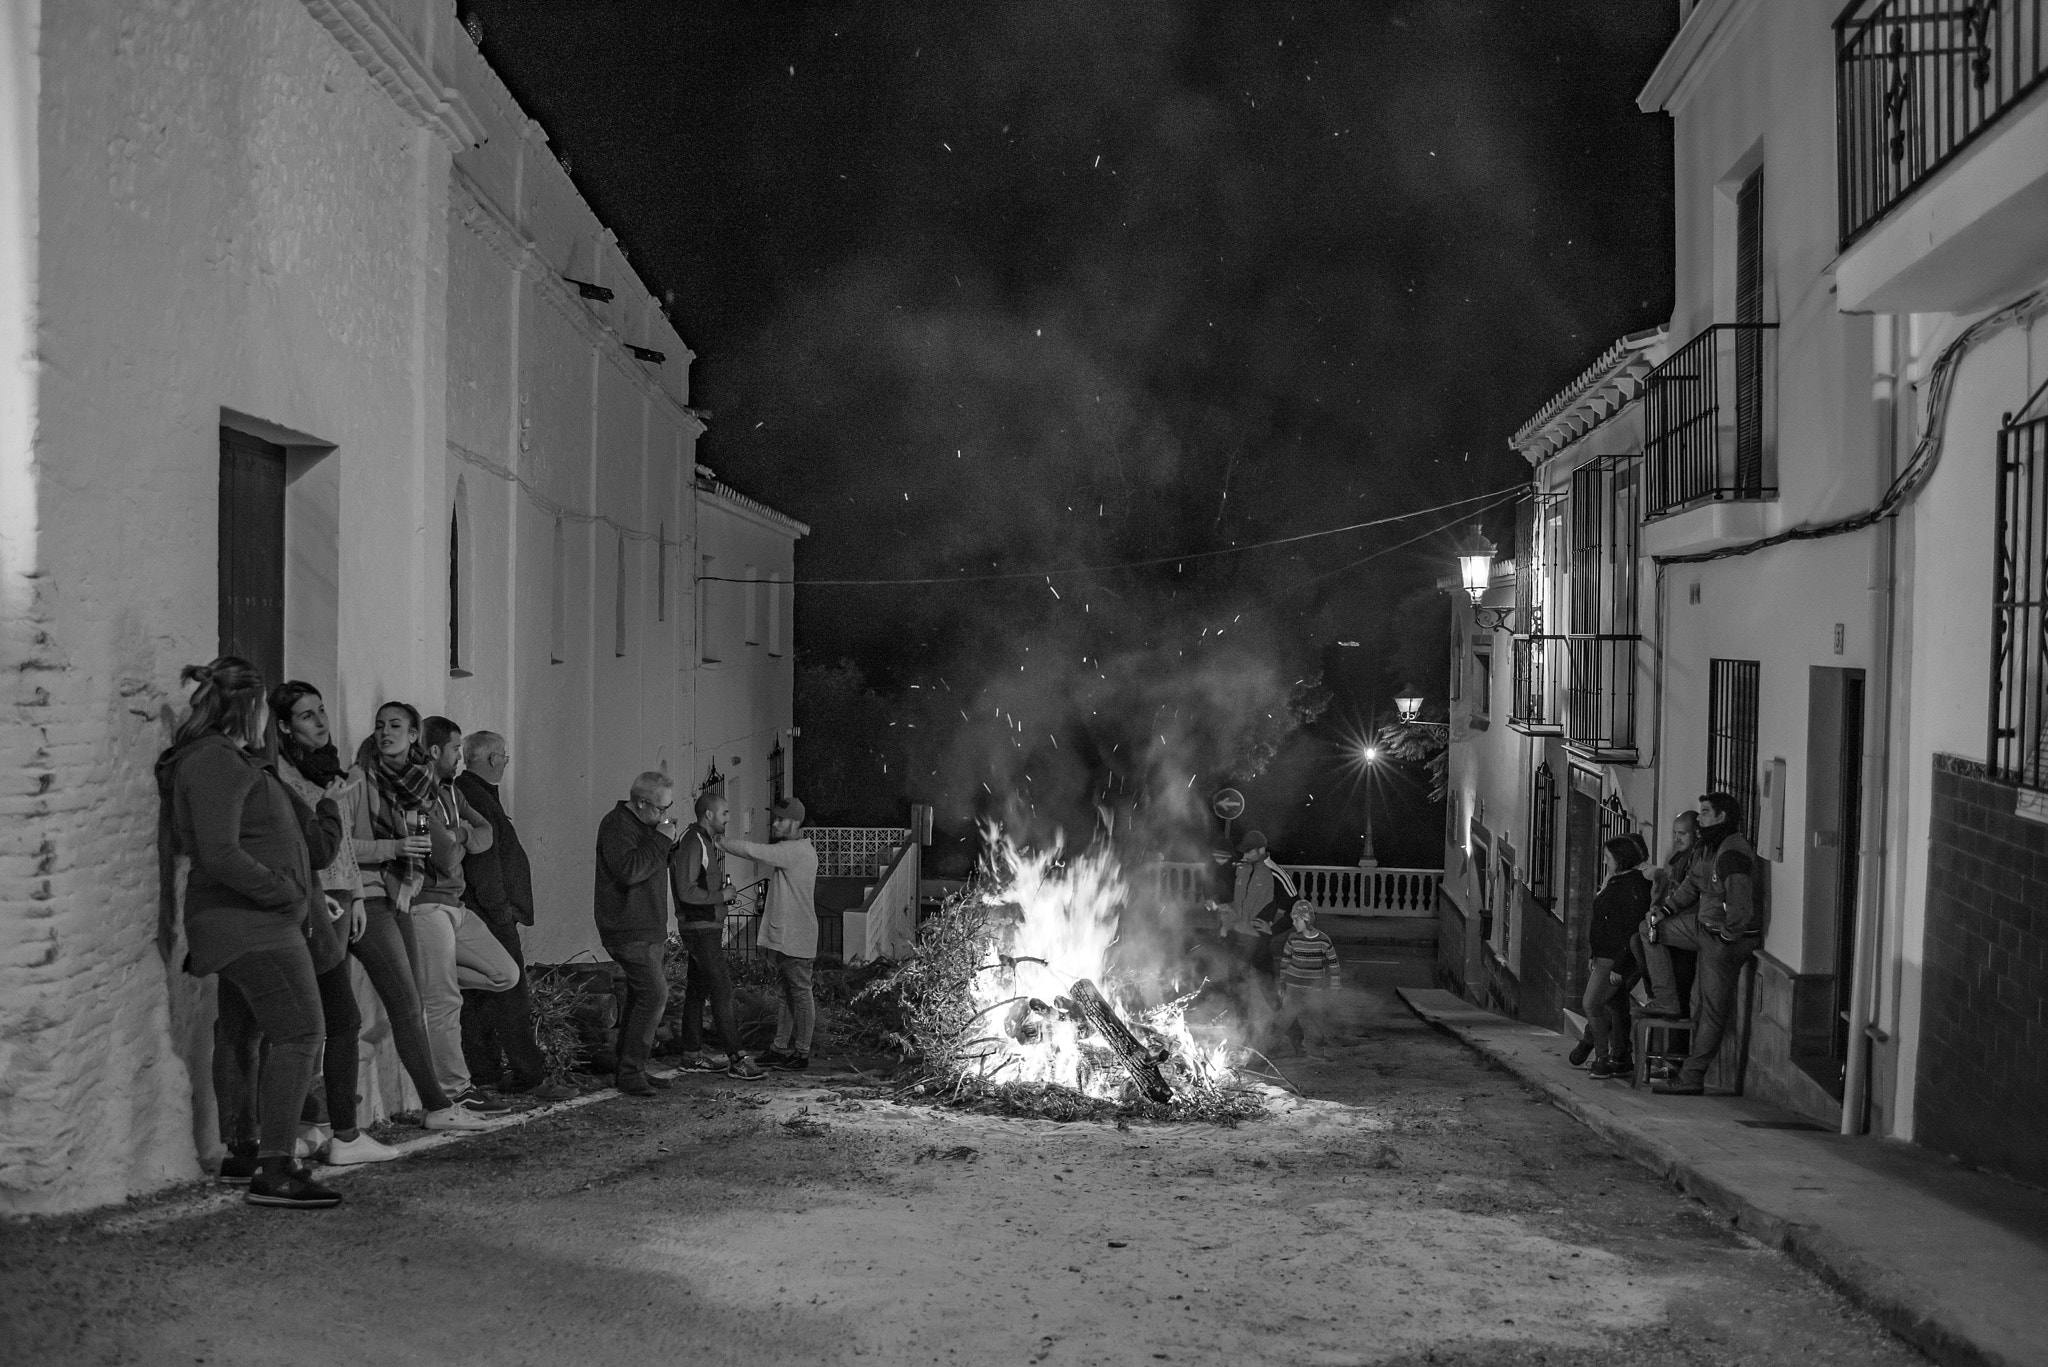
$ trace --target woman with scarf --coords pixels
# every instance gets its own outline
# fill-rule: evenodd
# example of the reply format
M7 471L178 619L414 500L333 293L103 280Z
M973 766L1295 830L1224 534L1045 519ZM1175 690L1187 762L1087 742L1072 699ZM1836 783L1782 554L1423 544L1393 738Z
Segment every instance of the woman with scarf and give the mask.
M167 855L191 860L182 905L188 973L219 976L213 1075L228 1154L221 1167L223 1180L247 1182L249 1204L293 1208L331 1208L342 1200L294 1163L295 1126L323 1043L316 954L335 950L331 934L310 919L319 896L308 832L322 836L321 858L331 858L340 830L317 831L308 812L264 761L269 716L260 672L243 659L224 655L208 665L187 667L180 677L197 684L186 716L156 766ZM243 1128L253 1101L256 1134L252 1144ZM269 1043L258 1070L258 1039Z
M354 788L352 843L363 892L364 929L351 946L384 1005L400 1060L421 1098L426 1129L482 1129L489 1123L466 1107L453 1104L439 1084L416 985L410 918L400 914L423 883L424 860L432 848L423 824L415 834L410 816L423 810L434 794L433 770L418 745L419 717L405 702L388 702L378 709L372 734L362 742L347 780Z
M351 833L361 778L345 773L331 736L322 696L311 684L292 680L271 690L269 706L278 737L278 776L309 806L332 803L340 822L341 834L334 859L318 872L327 913L346 945L360 943L368 918ZM359 1035L362 1022L348 956L345 952L318 979L326 1032L321 1086L308 1099L308 1120L300 1134L309 1154L338 1166L390 1161L400 1152L363 1132L357 1124ZM317 1103L325 1097L324 1115Z

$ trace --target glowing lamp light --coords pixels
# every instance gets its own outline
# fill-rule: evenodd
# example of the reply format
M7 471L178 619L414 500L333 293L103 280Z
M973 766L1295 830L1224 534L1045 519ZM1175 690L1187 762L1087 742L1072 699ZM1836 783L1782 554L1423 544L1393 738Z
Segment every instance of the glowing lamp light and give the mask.
M1378 747L1373 745L1368 745L1362 748L1362 756L1367 763L1371 763L1377 760L1379 753Z
M1412 723L1418 719L1424 700L1421 689L1411 683L1400 691L1395 700L1398 714L1403 723Z
M1480 524L1474 523L1457 551L1462 584L1475 606L1479 604L1490 584L1495 547L1484 535Z

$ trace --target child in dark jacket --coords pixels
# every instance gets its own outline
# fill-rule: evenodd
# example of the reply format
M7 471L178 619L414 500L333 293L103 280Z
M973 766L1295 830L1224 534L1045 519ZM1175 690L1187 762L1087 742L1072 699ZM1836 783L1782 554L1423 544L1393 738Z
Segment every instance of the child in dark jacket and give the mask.
M1625 988L1636 968L1631 941L1649 909L1652 886L1641 870L1645 850L1639 837L1629 834L1608 839L1603 850L1608 876L1594 900L1589 927L1589 964L1582 1004L1587 1023L1585 1039L1575 1053L1575 1062L1591 1056L1590 1075L1608 1079L1626 1072L1631 1024Z

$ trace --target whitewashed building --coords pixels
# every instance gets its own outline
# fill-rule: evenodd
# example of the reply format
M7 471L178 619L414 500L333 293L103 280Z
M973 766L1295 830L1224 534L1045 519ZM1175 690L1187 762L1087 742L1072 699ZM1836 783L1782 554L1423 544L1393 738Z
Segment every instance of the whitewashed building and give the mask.
M589 917L595 823L640 769L666 765L687 794L716 765L750 825L789 771L792 550L805 527L726 487L696 461L703 421L688 405L689 349L443 0L227 0L199 6L5 0L0 18L0 630L7 688L0 737L0 1212L76 1209L194 1176L214 1139L206 1066L212 992L158 958L154 762L179 703L178 668L234 647L267 671L320 686L346 747L361 739L379 702L394 698L509 737L508 804L535 859L539 913L527 955L544 963L595 947ZM363 1083L374 1112L408 1100L389 1050L367 1052Z
M1514 438L1537 472L1517 556L1515 607L1501 631L1475 634L1462 602L1457 677L1471 687L1478 650L1492 651L1492 708L1525 743L1454 739L1452 860L1491 850L1492 897L1523 899L1505 938L1474 885L1444 915L1469 944L1483 919L1497 942L1444 961L1469 993L1532 1019L1569 1024L1600 834L1640 827L1661 856L1670 816L1714 788L1742 796L1766 866L1770 919L1741 1030L1723 1054L1719 1080L1844 1129L1912 1139L2036 1182L2048 1175L2048 824L2048 639L2048 409L2048 4L1950 5L1928 0L1695 0L1640 102L1675 121L1676 303L1668 331L1623 383L1607 372L1638 339L1627 339ZM1522 858L1510 873L1497 853L1504 829Z

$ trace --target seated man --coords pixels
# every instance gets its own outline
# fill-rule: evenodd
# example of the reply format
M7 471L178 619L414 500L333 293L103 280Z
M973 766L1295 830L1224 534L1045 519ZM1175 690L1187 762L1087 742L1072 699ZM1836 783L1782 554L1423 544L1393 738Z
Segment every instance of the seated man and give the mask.
M1760 946L1762 926L1753 847L1741 831L1740 801L1723 792L1702 796L1698 819L1700 838L1698 864L1705 869L1695 910L1662 919L1656 925L1656 943L1644 945L1646 963L1653 987L1652 1002L1644 1014L1675 1015L1677 991L1669 951L1690 949L1698 955L1691 1051L1672 1080L1653 1083L1654 1092L1671 1095L1703 1094L1705 1073L1715 1058L1733 1012L1740 970Z

